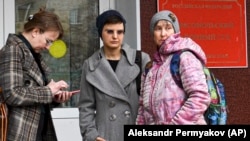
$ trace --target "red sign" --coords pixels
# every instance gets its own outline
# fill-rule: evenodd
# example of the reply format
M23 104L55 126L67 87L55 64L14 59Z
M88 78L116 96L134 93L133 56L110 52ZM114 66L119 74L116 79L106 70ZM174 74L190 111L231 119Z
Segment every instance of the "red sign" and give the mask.
M181 34L184 37L190 37L200 45L203 49L206 54L208 61L207 66L214 68L231 68L248 67L247 56L246 23L246 7L245 0L158 0L158 11L165 10L169 10L176 14L179 21Z

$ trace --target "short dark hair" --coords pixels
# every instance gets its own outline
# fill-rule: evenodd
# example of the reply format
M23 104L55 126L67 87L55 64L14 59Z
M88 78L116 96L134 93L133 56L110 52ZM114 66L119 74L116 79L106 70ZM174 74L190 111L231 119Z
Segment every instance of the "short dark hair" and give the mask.
M103 28L105 24L110 24L123 23L124 27L124 31L125 33L125 28L126 20L124 18L118 11L114 10L107 10L97 17L96 22L96 28L97 26L99 36L101 37Z

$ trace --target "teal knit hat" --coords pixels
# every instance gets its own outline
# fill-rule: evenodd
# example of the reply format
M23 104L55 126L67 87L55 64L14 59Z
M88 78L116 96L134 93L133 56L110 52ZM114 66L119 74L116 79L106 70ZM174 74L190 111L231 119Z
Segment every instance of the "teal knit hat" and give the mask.
M173 25L175 32L176 33L180 32L179 23L177 18L174 13L168 10L162 10L164 11L157 12L152 18L150 24L150 32L153 33L155 25L159 20L165 20L169 21Z

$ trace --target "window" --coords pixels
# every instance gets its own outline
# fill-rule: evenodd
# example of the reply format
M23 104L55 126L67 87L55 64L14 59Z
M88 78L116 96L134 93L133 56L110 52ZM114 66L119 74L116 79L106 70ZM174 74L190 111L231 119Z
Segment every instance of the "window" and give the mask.
M67 0L47 0L43 1L31 0L15 0L15 7L16 19L15 23L16 33L20 32L23 28L23 24L27 21L27 17L32 14L38 11L40 7L46 6L46 9L52 11L57 14L60 18L65 32L64 36L62 40L66 46L66 54L60 58L56 58L52 56L49 52L45 52L42 54L45 60L51 69L50 78L56 80L54 81L65 80L70 86L69 90L75 90L80 88L80 84L81 68L84 60L91 55L97 49L99 49L99 39L95 25L96 16L99 14L98 8L99 6L99 0L75 0L71 1ZM74 95L69 102L62 104L61 107L76 107L78 100L79 95Z

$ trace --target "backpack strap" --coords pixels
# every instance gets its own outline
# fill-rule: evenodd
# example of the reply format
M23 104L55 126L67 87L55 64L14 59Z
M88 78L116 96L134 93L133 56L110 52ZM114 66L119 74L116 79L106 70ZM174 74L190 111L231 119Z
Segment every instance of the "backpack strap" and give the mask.
M181 88L183 88L180 75L179 69L180 61L180 57L181 53L186 52L184 51L188 51L192 53L198 58L195 53L192 52L194 51L187 49L184 49L177 51L173 53L173 56L170 63L170 68L171 74L176 84Z
M181 80L179 69L180 61L180 57L181 53L185 51L189 51L192 52L192 51L187 49L183 49L176 52L175 51L171 60L170 67L171 74L176 84L181 88L183 88L183 86ZM206 78L208 82L206 83L209 83L208 88L210 94L212 99L212 103L216 103L216 104L220 103L221 100L220 99L215 91L217 88L216 89L216 84L218 80L217 80L212 72L210 72L210 70L202 64L203 66L203 70L207 78ZM225 100L223 96L222 100L225 101ZM215 100L217 101L213 101L213 99ZM193 54L197 57L194 53ZM223 86L222 83L221 85ZM222 93L224 93L223 91Z
M139 66L140 70L140 71L137 77L136 76L136 80L137 92L139 96L140 94L140 87L141 83L140 85L141 81L141 77L140 77L142 73L141 64L142 64L141 59L142 61L141 55L141 51L140 50L136 50L136 54L135 63Z
M171 74L176 84L181 88L183 88L180 76L179 68L180 62L180 57L181 53L185 50L181 50L174 52L170 63L170 68Z

